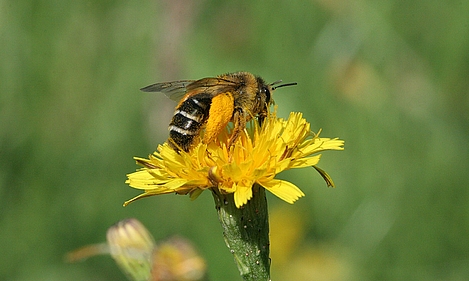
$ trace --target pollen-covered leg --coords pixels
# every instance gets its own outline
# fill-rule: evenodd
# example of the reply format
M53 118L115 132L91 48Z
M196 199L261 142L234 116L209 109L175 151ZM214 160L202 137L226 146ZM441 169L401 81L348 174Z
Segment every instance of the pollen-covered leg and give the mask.
M205 130L204 141L207 144L215 140L222 130L226 127L228 123L231 119L233 115L234 105L234 99L232 93L226 92L228 93L219 94L213 98L211 104Z

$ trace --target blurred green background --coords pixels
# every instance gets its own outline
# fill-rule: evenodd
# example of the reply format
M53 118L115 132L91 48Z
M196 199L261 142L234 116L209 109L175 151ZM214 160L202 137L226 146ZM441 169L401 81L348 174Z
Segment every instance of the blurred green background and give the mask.
M424 0L364 1L327 0L305 1L133 1L111 0L85 1L3 1L0 7L0 280L127 280L109 257L95 257L78 264L63 263L63 254L84 245L104 241L106 228L121 219L134 216L144 223L158 240L177 233L191 239L208 262L210 280L240 280L231 255L225 246L210 193L206 192L192 203L188 197L170 195L143 199L123 209L122 202L140 193L124 184L125 175L137 169L132 156L146 156L167 138L167 129L175 104L162 95L139 92L139 88L155 82L182 79L194 79L241 70L259 74L268 81L297 81L299 86L280 89L274 95L281 117L287 117L289 111L302 111L315 132L322 127L324 137L340 137L346 141L345 152L325 152L319 166L329 172L337 185L336 189L328 188L313 169L286 172L279 177L295 182L307 195L292 206L271 195L272 280L467 280L469 273L469 125L469 2Z

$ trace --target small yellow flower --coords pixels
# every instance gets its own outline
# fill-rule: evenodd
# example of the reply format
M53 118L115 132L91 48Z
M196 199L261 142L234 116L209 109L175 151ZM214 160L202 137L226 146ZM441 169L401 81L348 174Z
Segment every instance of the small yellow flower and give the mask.
M195 199L204 189L217 188L222 192L234 194L235 205L239 208L248 202L252 197L252 186L256 183L260 185L288 203L292 203L305 194L297 186L287 181L275 179L276 175L282 171L295 168L314 167L323 177L329 186L334 186L328 174L315 166L319 162L321 155L316 153L327 150L343 150L343 140L318 137L319 133L315 134L310 131L310 124L303 118L301 113L291 113L287 120L279 118L273 112L260 127L256 119L252 120L250 127L241 132L233 146L227 147L232 129L228 128L221 133L216 141L206 144L201 141L189 152L182 151L178 154L166 143L157 147L157 151L150 155L149 159L139 158L134 158L143 168L129 175L126 183L135 188L144 190L144 193L124 203L124 205L143 197L168 193L189 194Z

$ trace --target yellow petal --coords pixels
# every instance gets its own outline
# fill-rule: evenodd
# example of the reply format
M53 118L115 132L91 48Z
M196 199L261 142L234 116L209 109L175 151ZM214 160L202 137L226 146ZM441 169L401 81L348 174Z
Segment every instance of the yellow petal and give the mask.
M252 197L252 184L254 183L250 183L250 185L246 186L237 186L234 195L235 204L237 208L241 207L242 206L248 202Z
M301 168L310 167L315 165L319 162L321 155L317 155L315 156L297 159L292 161L290 167L291 168Z
M174 179L165 184L165 187L173 190L178 188L186 184L189 181L186 179L181 178L179 179Z
M236 179L241 177L242 176L242 172L240 167L235 163L231 163L222 167L222 175L227 178Z
M150 189L155 187L153 186L164 185L171 179L166 178L160 179L153 177L153 175L144 170L140 171L138 171L132 174L128 175L128 179L126 183L135 188L144 189Z
M288 169L290 167L291 163L292 160L289 158L282 160L276 164L275 174L277 174L283 171Z
M174 190L164 189L166 188L162 188L160 189L156 189L148 190L141 194L129 200L125 201L123 205L124 207L135 201L139 199L156 195L165 194L174 193Z
M261 182L260 184L265 188L281 199L291 204L295 202L296 200L305 195L297 186L287 181L272 179L272 180L265 182Z
M335 139L323 138L318 138L314 140L314 143L309 146L305 148L303 148L301 152L305 155L308 155L326 150L343 150L344 141L336 138Z

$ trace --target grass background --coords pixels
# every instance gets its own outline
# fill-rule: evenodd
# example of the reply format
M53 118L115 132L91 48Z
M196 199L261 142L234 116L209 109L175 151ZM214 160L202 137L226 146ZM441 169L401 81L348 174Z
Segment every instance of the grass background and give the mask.
M2 1L0 6L0 207L0 280L126 280L109 257L97 257L78 264L67 264L62 261L65 253L83 245L104 241L106 229L122 218L135 217L142 221L158 240L177 233L191 239L208 262L210 280L240 280L231 255L225 247L211 196L208 192L192 203L187 197L169 195L145 199L124 208L121 203L139 193L124 184L126 174L137 169L132 156L146 156L167 138L167 127L175 104L163 96L138 92L139 88L158 81L199 78L241 70L253 72L270 81L297 81L299 86L280 89L274 95L281 116L287 117L289 111L302 111L315 131L323 127L323 137L339 137L346 140L345 152L326 152L319 166L329 172L338 187L330 190L312 168L284 173L280 177L295 182L307 195L292 206L270 195L273 280L465 280L469 274L469 150L469 2L424 0L360 1L327 0L305 1L133 1L111 0L89 1Z

